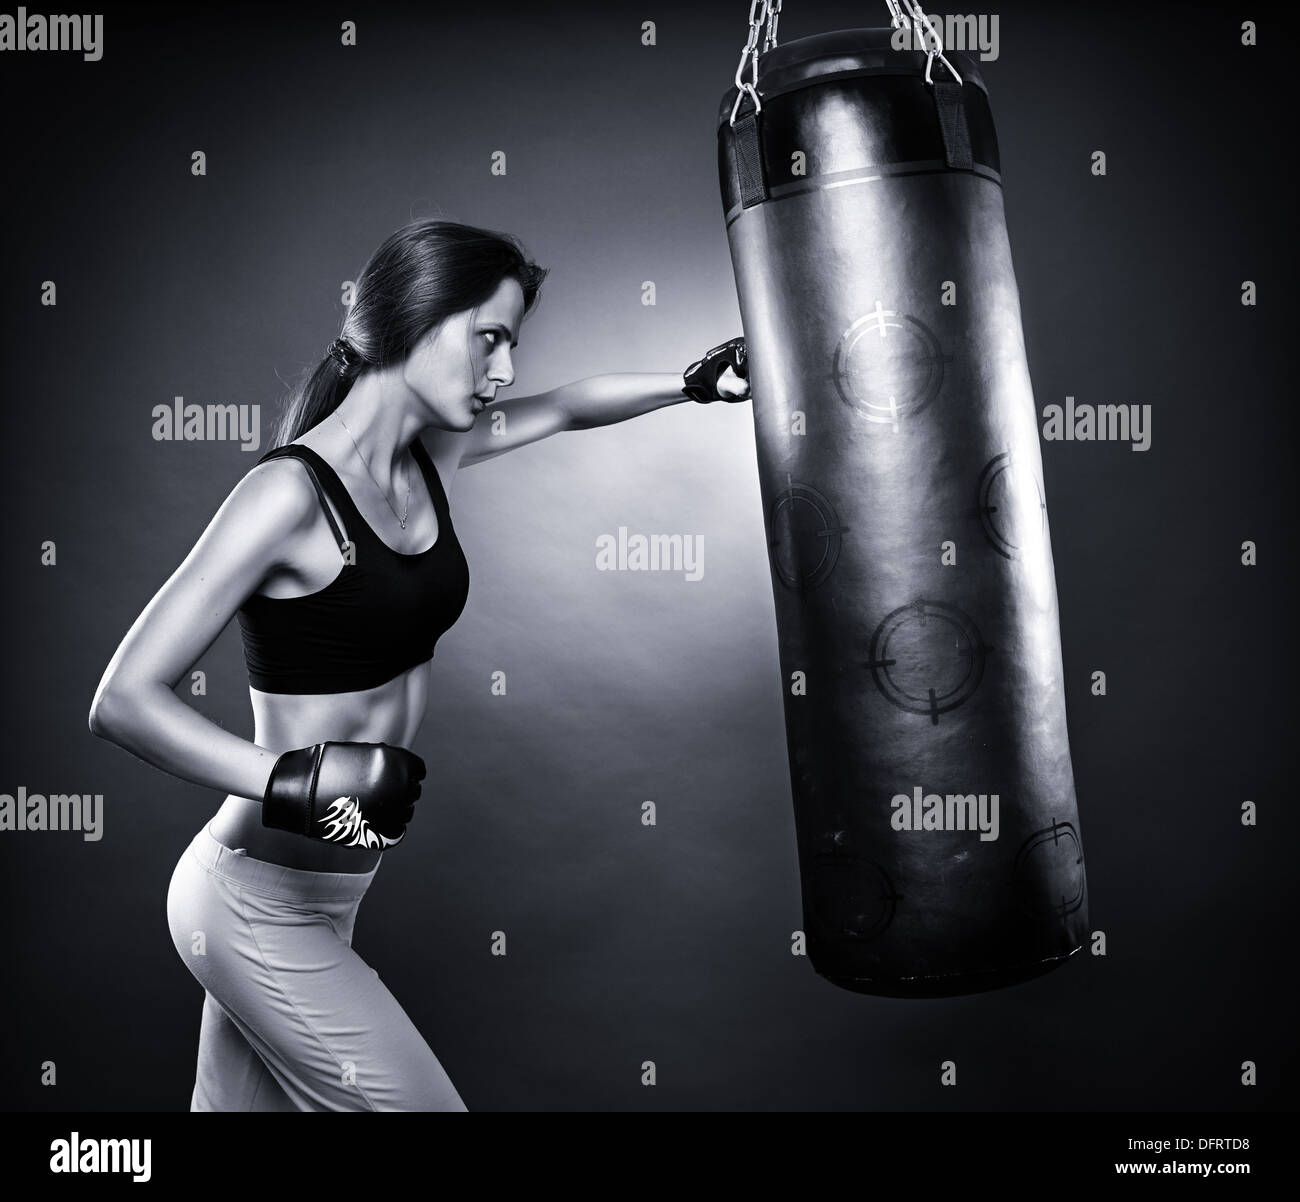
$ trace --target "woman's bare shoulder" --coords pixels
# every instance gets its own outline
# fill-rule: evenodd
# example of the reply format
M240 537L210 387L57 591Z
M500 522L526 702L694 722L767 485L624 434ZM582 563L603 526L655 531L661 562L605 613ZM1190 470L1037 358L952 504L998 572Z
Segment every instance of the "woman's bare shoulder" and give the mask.
M291 456L284 456L255 464L233 487L222 507L231 511L231 516L254 527L284 530L296 528L313 519L319 507L319 501L314 486L302 461Z

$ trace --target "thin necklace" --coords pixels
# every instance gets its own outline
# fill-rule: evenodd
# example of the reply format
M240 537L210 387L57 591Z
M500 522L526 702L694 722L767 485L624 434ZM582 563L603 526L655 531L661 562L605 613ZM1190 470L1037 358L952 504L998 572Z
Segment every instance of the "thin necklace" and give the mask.
M409 468L407 474L406 497L403 514L399 515L389 498L387 493L375 478L349 429L340 414L339 420L353 444L368 474L383 496L390 509L399 522L401 529L406 529L411 489Z

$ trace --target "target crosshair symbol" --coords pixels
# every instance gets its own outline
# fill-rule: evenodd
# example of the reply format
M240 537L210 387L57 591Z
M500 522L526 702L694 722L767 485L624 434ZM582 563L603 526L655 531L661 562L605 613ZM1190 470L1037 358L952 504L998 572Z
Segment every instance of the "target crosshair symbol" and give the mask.
M841 337L834 356L834 378L842 399L871 422L888 424L898 434L904 419L917 414L937 396L943 383L944 365L953 358L945 354L935 334L920 319L885 308L878 299L872 312L854 322Z
M1063 919L1081 906L1085 887L1082 852L1073 823L1054 821L1050 825L1030 835L1018 850L1013 871L1021 904L1029 913L1044 914L1052 913ZM1036 875L1036 867L1048 856L1054 866L1066 870L1071 894L1052 898L1041 888ZM1060 872L1051 872L1046 875L1053 882L1061 879Z
M1023 539L1032 531L1041 538L1046 522L1046 503L1036 472L1012 453L1005 452L996 456L986 464L980 476L977 508L986 536L997 552L1009 559L1017 559L1024 548ZM1037 518L1036 530L1032 516Z
M867 856L818 854L814 858L810 875L811 891L810 915L823 938L869 940L876 938L892 923L902 897L881 864Z
M800 592L818 586L829 577L838 560L843 536L850 529L842 524L831 502L813 486L793 482L787 472L787 488L773 501L769 523L770 533L769 550L772 564L783 585Z
M993 648L986 644L972 619L957 607L943 603L919 599L888 614L873 633L866 665L872 672L875 683L885 697L901 710L930 716L931 725L938 725L939 714L955 709L974 693L982 679L986 657Z

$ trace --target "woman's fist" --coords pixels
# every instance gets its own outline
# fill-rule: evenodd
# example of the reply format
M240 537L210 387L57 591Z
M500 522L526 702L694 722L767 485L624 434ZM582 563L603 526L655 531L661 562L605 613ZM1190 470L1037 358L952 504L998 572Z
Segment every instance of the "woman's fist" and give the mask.
M262 825L290 831L318 840L339 845L382 849L400 842L411 819L427 769L422 759L406 749L381 743L328 742L282 753L271 771L263 802Z
M684 386L682 390L685 395L701 404L720 400L730 402L745 400L750 397L745 341L743 337L738 337L710 350L698 361L690 365L683 374Z

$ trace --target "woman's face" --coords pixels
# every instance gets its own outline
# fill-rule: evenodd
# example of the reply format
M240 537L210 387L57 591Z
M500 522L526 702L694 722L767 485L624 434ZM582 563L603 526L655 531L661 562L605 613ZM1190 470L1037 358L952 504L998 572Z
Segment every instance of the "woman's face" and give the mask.
M478 414L500 389L513 384L514 372L511 351L517 342L524 305L522 288L516 280L507 277L477 310L458 312L425 334L407 357L402 378L409 389L425 403L438 427L462 431L471 429Z

